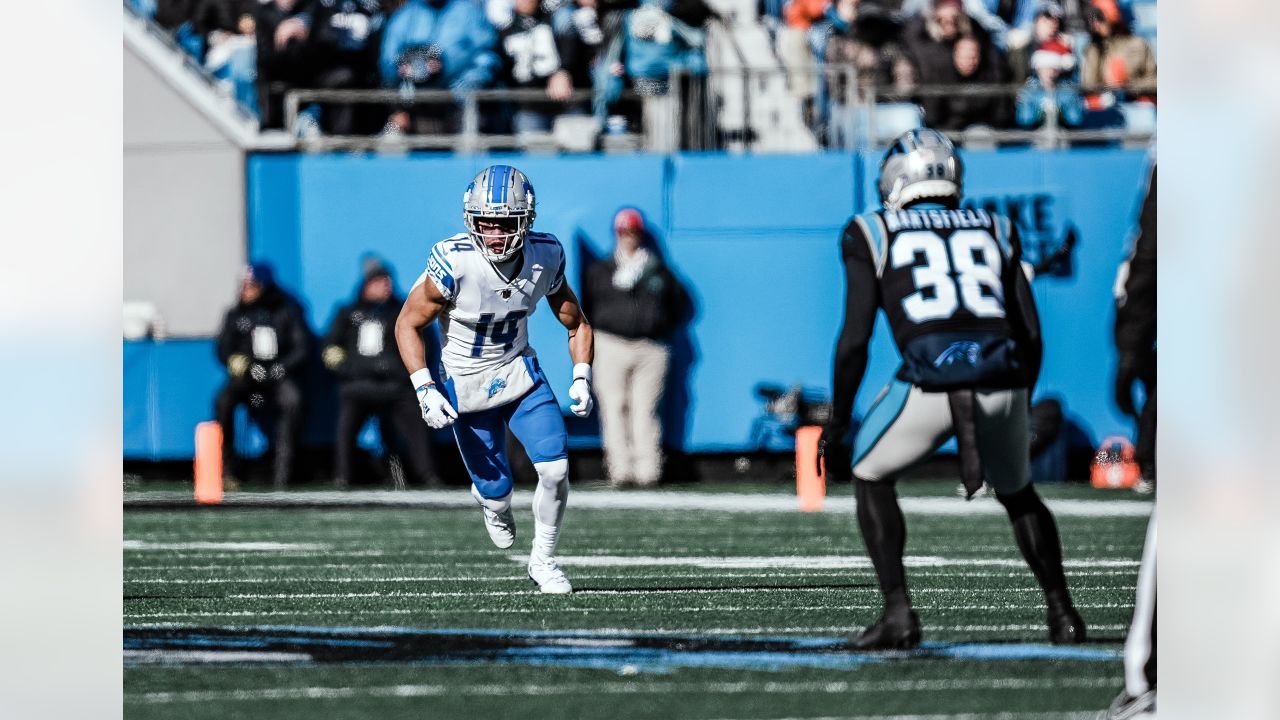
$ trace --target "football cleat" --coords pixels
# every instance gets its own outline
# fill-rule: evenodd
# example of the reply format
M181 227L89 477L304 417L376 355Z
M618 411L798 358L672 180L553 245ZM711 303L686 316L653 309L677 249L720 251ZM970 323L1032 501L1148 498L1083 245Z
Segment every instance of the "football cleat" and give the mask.
M1108 709L1097 716L1098 720L1137 720L1141 718L1156 718L1156 690L1150 690L1135 697L1123 692L1112 702Z
M562 570L558 566L554 558L550 558L533 555L530 559L527 570L530 578L539 588L543 594L567 594L572 593L573 589Z
M515 543L515 522L513 513L510 506L503 512L498 512L490 509L483 504L482 499L473 486L472 494L480 504L486 529L492 542L500 549L508 549Z
M1070 604L1058 607L1050 607L1047 618L1050 641L1054 644L1079 644L1084 642L1086 638L1086 629L1084 621L1074 607Z
M892 617L886 612L876 622L866 628L852 643L853 648L860 650L909 650L917 647L921 640L921 628L917 614L913 611L908 611L904 614L896 612Z

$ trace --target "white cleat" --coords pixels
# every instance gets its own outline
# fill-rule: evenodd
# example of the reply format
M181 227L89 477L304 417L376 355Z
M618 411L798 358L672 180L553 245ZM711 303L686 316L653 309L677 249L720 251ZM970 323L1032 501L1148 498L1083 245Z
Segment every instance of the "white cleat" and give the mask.
M528 575L539 587L540 591L545 594L569 594L573 592L572 586L554 559L536 556L531 556L528 567Z
M506 511L500 513L492 510L481 504L485 527L492 542L500 549L507 549L513 546L515 539L515 522L513 512L509 506ZM480 496L476 496L478 501Z

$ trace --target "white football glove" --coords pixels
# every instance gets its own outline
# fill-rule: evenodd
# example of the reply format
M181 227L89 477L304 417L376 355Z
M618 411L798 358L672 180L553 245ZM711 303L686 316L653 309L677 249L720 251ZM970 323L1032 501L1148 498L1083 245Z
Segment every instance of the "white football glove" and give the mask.
M415 388L423 419L432 429L443 429L453 424L457 417L457 412L449 402L436 388L435 383L431 381L426 370L420 372L428 376L425 380L415 375L410 377L415 381Z
M591 379L592 375L591 366L586 363L579 363L574 366L573 373L574 378L568 392L569 397L575 402L569 408L576 416L584 418L591 414L594 404L591 392Z

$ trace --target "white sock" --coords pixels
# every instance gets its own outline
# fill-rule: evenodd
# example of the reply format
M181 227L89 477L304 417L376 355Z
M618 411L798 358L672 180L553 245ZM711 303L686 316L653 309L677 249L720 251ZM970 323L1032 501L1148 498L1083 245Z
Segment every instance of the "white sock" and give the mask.
M566 459L533 464L540 480L534 494L533 510L535 527L532 551L533 556L548 558L554 557L560 529L566 505L569 488Z
M512 502L513 492L509 492L504 496L500 498L485 498L479 492L477 487L473 484L471 487L471 493L474 499L482 506L496 513L503 513L510 509Z

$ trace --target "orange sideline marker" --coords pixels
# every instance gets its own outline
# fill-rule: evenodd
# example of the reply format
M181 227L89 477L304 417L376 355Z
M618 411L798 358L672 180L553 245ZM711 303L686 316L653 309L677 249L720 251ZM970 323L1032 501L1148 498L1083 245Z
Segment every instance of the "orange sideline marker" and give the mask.
M796 434L796 488L800 511L817 512L823 509L825 497L825 472L821 476L817 471L818 445L823 429L818 426L805 426L797 429Z
M222 453L223 433L219 423L212 421L197 423L195 435L194 486L195 501L199 504L220 504L223 498L222 467Z

